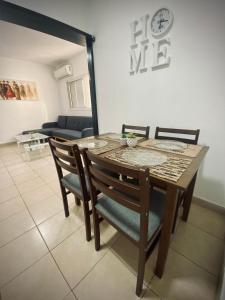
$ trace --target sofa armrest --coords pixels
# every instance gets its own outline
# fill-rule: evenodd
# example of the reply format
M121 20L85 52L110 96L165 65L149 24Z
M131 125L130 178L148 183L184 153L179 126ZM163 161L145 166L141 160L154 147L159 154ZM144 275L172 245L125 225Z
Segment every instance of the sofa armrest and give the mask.
M81 131L82 137L82 138L92 136L94 135L94 129L92 128L86 128Z
M42 128L53 128L58 127L58 123L56 122L50 122L42 124Z

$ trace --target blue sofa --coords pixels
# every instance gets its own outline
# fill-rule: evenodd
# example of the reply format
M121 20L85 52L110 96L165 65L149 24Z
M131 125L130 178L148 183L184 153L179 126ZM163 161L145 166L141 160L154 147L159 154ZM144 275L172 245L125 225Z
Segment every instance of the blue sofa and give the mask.
M41 129L39 129L24 131L23 134L29 133L32 132L37 132L45 134L49 136L52 136L68 140L72 140L86 137L94 135L93 126L93 121L91 117L75 116L58 116L58 118L57 122L51 122L45 123L43 124Z

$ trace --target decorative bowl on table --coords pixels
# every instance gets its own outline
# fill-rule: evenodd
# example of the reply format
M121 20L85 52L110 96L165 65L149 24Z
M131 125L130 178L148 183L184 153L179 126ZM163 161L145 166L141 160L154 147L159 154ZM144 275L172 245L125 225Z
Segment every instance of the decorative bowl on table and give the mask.
M122 134L120 138L120 142L121 146L126 146L127 144L127 138L126 134Z
M136 136L135 133L128 133L126 138L126 142L128 147L135 147L137 145L137 141L138 141Z

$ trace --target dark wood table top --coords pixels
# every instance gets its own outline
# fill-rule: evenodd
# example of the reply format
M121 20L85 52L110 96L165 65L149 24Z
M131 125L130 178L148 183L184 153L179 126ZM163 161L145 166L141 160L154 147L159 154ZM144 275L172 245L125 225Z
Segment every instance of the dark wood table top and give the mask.
M176 182L168 180L164 178L150 174L150 177L153 183L158 185L163 188L167 188L170 184L171 185L178 188L178 189L185 190L187 189L192 179L198 170L209 148L208 146L202 146L201 150L200 151L197 155L196 157L188 157L183 155L179 153L175 153L171 154L175 157L182 158L187 158L191 160L191 162L187 168ZM107 134L103 134L98 136L94 136L77 140L74 140L67 143L72 144L76 144L80 142L80 141L87 140L95 138L96 139L106 140L108 141L110 140L105 138L108 133ZM117 141L118 143L118 147L108 151L99 154L101 157L105 157L112 153L116 152L119 149L125 148L125 146L120 146L119 141ZM162 150L154 149L154 151L167 155L167 154L169 154ZM138 141L138 143L137 147L143 149L143 148L139 146L140 142L144 140L142 139ZM115 143L116 141L112 139L111 141ZM147 150L151 150L146 148L145 148Z

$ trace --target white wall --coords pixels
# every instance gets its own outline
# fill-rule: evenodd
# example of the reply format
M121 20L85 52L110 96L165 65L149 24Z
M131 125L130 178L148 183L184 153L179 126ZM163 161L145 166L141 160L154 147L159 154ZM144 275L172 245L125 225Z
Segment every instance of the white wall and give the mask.
M87 56L87 52L85 47L83 51L79 53L65 63L71 65L73 70L73 75L69 77L64 78L60 80L58 80L59 89L60 93L60 102L62 114L67 115L88 116L92 116L92 112L91 109L71 109L69 104L69 100L67 86L67 81L72 79L77 79L80 77L89 73L88 69ZM90 97L90 89L89 82L85 82L86 91L87 97L91 98Z
M39 97L39 101L15 101L11 100L4 101L0 101L0 143L4 143L12 141L16 135L25 130L40 128L42 124L47 121L55 121L60 112L59 96L57 83L53 77L51 68L48 66L31 62L0 57L0 78L5 79L26 80L35 81L37 84L37 89Z
M92 23L89 28L93 27L96 40L94 47L99 125L101 132L111 130L119 131L123 122L127 123L151 126L151 136L153 136L156 125L168 127L183 128L201 128L199 143L209 145L210 149L200 170L195 191L195 195L221 205L225 207L225 178L224 174L225 162L225 143L224 139L225 117L225 62L224 58L225 42L224 30L225 26L225 2L221 0L192 0L186 1L182 0L154 1L115 0L107 1L95 0L92 7ZM171 39L171 53L172 59L170 67L133 76L129 76L130 23L149 12L151 18L156 10L165 5L174 12L174 24L169 35ZM150 37L152 43L154 38Z

